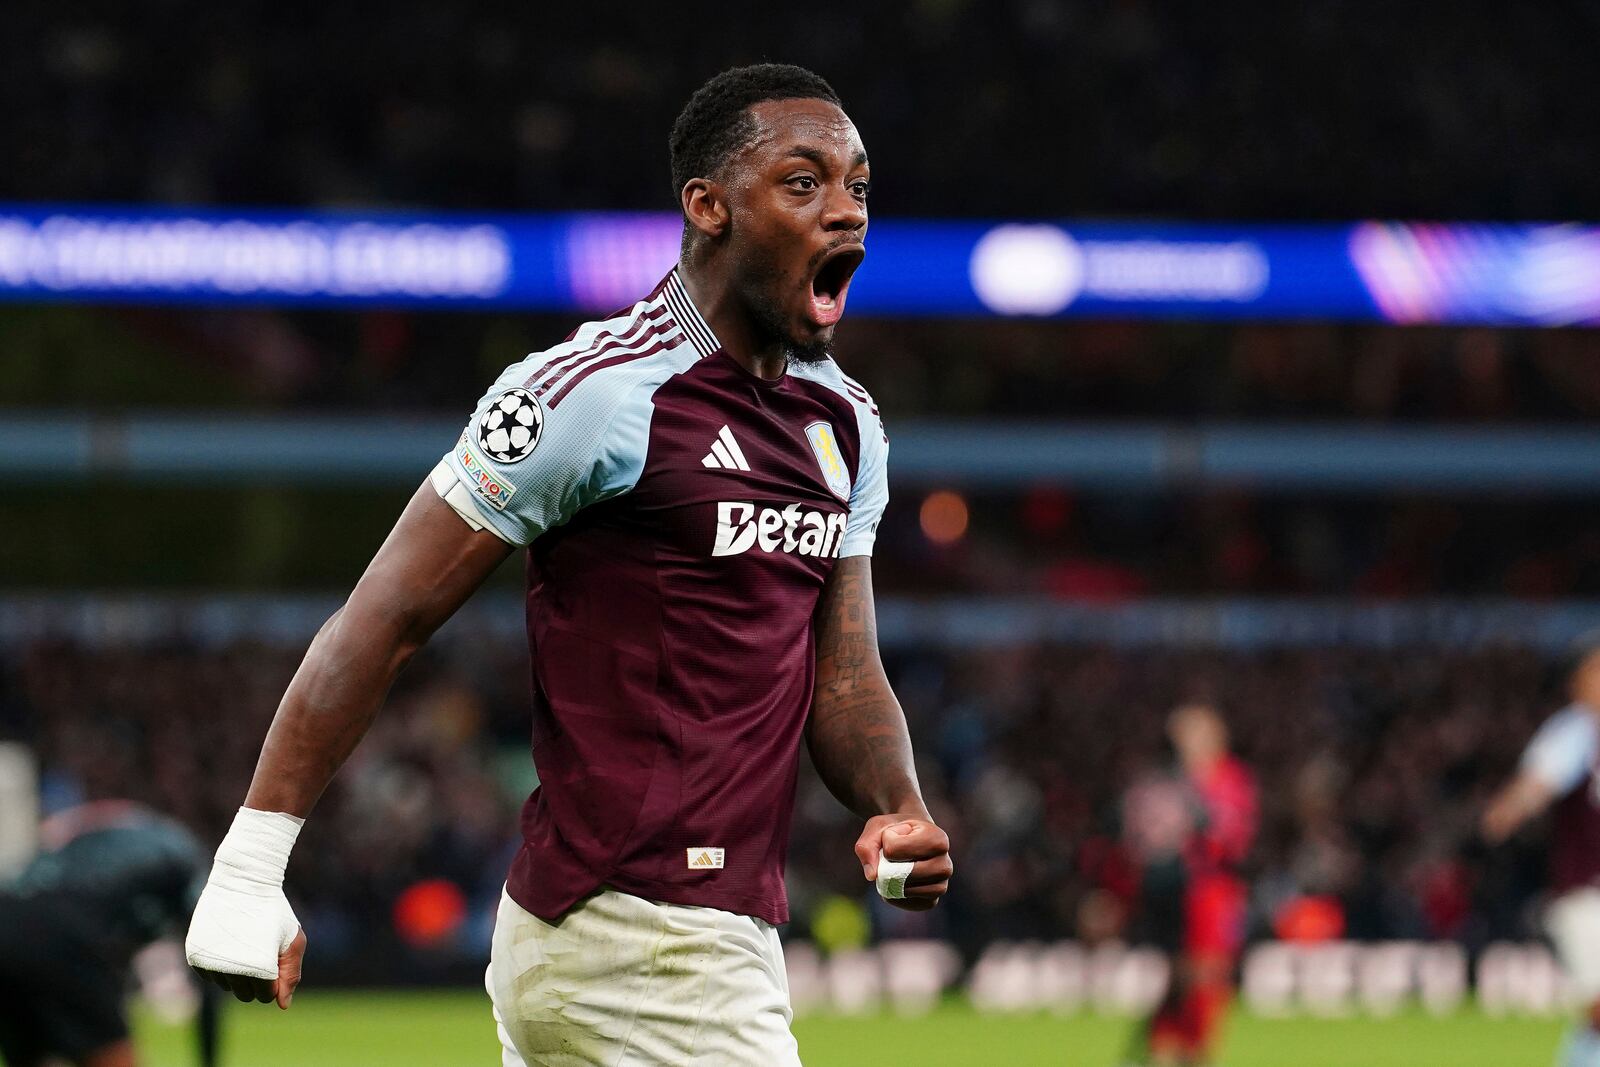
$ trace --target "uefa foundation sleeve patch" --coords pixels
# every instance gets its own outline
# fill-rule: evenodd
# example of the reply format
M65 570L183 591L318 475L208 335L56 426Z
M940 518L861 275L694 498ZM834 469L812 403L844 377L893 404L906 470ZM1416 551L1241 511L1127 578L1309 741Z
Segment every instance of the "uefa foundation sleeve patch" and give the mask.
M517 490L494 472L475 455L464 432L455 449L456 458L468 476L470 486L495 509L503 511Z

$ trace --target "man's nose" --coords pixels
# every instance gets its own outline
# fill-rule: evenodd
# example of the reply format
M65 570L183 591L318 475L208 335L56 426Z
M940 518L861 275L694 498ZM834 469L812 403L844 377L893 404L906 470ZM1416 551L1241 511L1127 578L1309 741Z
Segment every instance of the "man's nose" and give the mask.
M830 231L848 231L864 229L867 223L866 207L847 188L836 187L831 192L822 220L824 229Z

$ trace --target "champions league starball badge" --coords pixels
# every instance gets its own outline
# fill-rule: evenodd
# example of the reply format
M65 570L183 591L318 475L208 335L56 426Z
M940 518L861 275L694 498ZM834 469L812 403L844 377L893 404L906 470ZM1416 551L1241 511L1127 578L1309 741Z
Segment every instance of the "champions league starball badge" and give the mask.
M532 452L539 442L543 424L543 413L538 401L528 390L513 388L499 394L478 420L477 439L481 450L494 461L508 464L520 461Z

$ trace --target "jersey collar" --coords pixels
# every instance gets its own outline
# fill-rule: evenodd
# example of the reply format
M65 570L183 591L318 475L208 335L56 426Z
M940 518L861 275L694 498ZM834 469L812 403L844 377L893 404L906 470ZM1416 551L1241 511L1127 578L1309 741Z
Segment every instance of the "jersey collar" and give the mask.
M674 318L702 358L707 357L720 350L721 345L713 331L695 305L682 281L678 268L674 267L663 281L660 291Z

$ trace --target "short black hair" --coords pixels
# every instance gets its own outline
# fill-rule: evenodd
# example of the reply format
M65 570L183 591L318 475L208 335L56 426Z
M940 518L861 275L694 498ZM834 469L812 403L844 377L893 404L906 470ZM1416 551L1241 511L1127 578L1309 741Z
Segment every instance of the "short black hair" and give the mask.
M828 82L810 70L790 64L764 63L729 69L711 78L692 95L675 120L669 141L674 198L680 196L685 183L696 177L713 177L733 153L748 142L755 132L755 122L747 111L753 105L771 100L820 99L842 107L840 99Z

